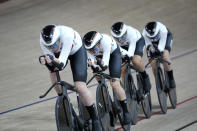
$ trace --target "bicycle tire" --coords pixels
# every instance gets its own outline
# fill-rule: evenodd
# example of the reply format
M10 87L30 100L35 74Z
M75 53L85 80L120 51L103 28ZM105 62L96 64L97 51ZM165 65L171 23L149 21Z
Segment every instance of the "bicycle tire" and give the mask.
M143 111L146 118L150 118L151 116L152 110L151 106L152 108L150 98L150 92L148 95L143 98L140 102L142 106ZM137 74L137 82L139 93L144 95L145 94L142 81L142 78L140 74Z
M164 77L161 67L158 67L155 71L155 75L156 89L157 91L158 99L162 113L165 114L167 113L167 93L165 92L165 88Z
M165 79L167 91L171 105L174 110L176 108L177 100L176 88L170 88L169 85L169 80L166 70L165 73Z
M131 124L125 125L123 123L123 111L117 98L115 94L114 97L114 102L117 109L121 111L118 111L116 112L120 123L122 127L123 130L126 131L130 131L131 127ZM114 93L114 92L113 91L113 93Z
M129 76L127 72L124 79L124 87L123 85L126 94L127 100L127 106L132 118L132 125L136 125L138 116L137 109L137 100L136 91L137 93L136 89L133 79L131 75Z
M96 91L96 100L98 113L101 124L104 131L112 131L112 128L114 128L110 126L110 122L109 109L110 111L109 107L109 103L107 87L104 85L100 86L102 85L99 84Z
M61 96L62 97L58 97L56 101L55 112L56 121L57 129L59 131L66 131L64 130L74 131L73 126L74 119L72 115L72 113L71 106L68 105L70 105L68 100L65 97ZM65 106L66 105L68 106Z
M168 93L170 102L172 106L173 109L176 109L177 101L177 99L176 88L172 88L174 89L170 89Z

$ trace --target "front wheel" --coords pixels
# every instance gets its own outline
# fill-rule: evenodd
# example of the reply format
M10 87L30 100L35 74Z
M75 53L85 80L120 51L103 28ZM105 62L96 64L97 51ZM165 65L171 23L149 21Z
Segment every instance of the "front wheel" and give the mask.
M109 105L110 107L109 103L110 104L108 97L108 92L106 87L104 86L106 85L98 85L96 93L96 100L98 113L102 127L104 131L112 131L113 129L114 128L110 126L110 119L109 110L110 112Z
M174 89L170 89L168 93L170 101L171 104L173 109L177 108L176 107L177 101L176 88L172 88Z
M56 120L57 130L60 131L68 130L69 131L74 131L73 127L74 119L72 115L72 112L70 104L68 100L69 99L67 99L63 96L59 96L57 99L55 109L55 114Z
M156 86L158 97L159 102L162 113L164 113L164 115L167 111L167 95L165 91L165 85L163 73L161 68L159 66L155 71L155 78Z
M146 118L150 118L151 116L152 108L151 104L152 106L151 100L151 96L149 92L149 94L145 96L145 93L142 82L142 78L140 74L137 74L137 78L138 92L140 96L143 96L143 99L141 101L142 108Z
M170 88L169 85L169 78L166 71L165 72L165 82L167 91L166 92L168 93L170 101L171 104L173 109L175 109L176 108L177 100L176 88Z
M124 89L126 94L127 100L127 106L132 118L132 124L135 125L136 125L138 116L137 113L137 102L136 89L133 79L131 75L130 76L127 74L126 73L124 80Z

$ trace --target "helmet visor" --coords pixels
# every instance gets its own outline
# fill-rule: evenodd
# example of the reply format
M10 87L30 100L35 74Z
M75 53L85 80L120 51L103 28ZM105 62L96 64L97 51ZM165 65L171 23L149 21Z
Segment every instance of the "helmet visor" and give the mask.
M50 36L46 35L43 34L43 38L46 43L51 43L52 41L52 35L53 37L52 33Z
M112 29L112 31L115 33L113 34L120 35L121 34L121 30Z
M45 46L46 48L50 50L55 51L59 49L59 46L56 41L54 44L49 46Z
M160 33L159 33L154 37L150 38L151 42L158 42L160 39Z
M126 32L124 35L118 38L116 38L114 37L117 42L118 40L118 44L122 45L121 46L125 44L127 44L128 41L126 37Z
M98 55L102 53L101 48L99 43L97 44L93 47L94 48L88 49L88 52L92 53L90 54Z

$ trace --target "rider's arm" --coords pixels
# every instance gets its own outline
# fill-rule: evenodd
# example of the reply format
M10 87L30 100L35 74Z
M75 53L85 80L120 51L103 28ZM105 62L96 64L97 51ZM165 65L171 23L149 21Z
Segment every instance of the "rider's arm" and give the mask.
M128 53L128 51L124 49L120 46L119 46L121 54L122 57L126 56Z
M145 28L142 33L143 36L145 40L146 50L149 50L149 48L152 44L151 40L148 38L145 32Z
M91 60L91 65L88 66L92 66L96 68L96 67L100 67L97 65L96 65L94 61L95 61L95 56L88 52L87 53L87 57L90 62Z
M58 59L59 59L60 63L62 62L63 63L63 67L67 66L66 65L67 60L72 48L73 43L73 39L74 37L72 32L65 32L62 36L62 42L61 40L62 44L62 47L60 55Z
M163 24L158 23L158 26L160 26L160 38L161 36L158 46L158 50L161 52L163 52L166 44L168 30L167 29Z
M130 27L131 28L128 28L127 32L127 36L129 44L128 53L127 55L130 57L132 57L134 54L136 47L136 43L141 37L141 35L139 31L135 29Z
M101 46L103 50L103 54L102 61L104 62L103 66L108 66L109 64L110 55L111 51L112 41L111 37L110 37L107 35L103 35L103 37L101 41Z

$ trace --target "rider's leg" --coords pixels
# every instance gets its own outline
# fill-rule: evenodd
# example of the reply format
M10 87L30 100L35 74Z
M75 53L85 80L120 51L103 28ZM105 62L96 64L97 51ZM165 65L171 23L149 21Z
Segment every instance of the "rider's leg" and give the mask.
M175 88L176 86L173 74L173 71L171 65L168 65L168 64L164 62L163 64L166 72L167 72L167 74L169 78L170 89L171 88ZM162 56L164 60L171 62L170 58L170 54L168 50L164 50Z
M167 39L165 49L163 52L163 56L162 54L163 59L168 61L171 62L170 57L170 53L173 43L173 39L172 34L169 30L168 32ZM167 72L169 78L169 82L170 88L175 88L176 86L175 80L174 79L172 67L166 63L164 63L164 67Z
M142 37L136 42L136 46L134 54L132 61L135 66L139 68L141 76L142 76L143 80L143 86L146 93L150 92L151 86L149 77L145 70L145 68L144 64L142 60L143 53L144 51L145 41L144 37Z
M77 88L77 92L78 92L84 105L85 105L92 120L92 130L99 131L103 130L102 129L100 123L98 119L98 115L94 104L93 97L91 93L88 89L86 85L87 75L87 56L86 51L84 45L82 45L82 46L74 55L70 56L70 62L73 75L73 77L74 83Z
M57 82L57 80L56 73L54 72L51 73L50 71L50 76L52 84L55 84L53 83ZM61 96L62 94L61 87L62 86L58 85L54 87L55 90L58 95Z
M121 68L121 77L123 84L124 82L124 78L127 70L127 66L126 68L125 66Z
M92 123L92 130L99 131L101 131L102 130L100 124L98 117L97 111L95 106L93 98L91 93L88 89L85 82L76 81L75 83L74 81L76 88L77 86L77 91L79 94L81 99L87 110L90 115L90 119L91 118L93 122Z
M126 99L126 95L124 90L121 86L120 83L120 79L118 78L114 78L114 80L110 80L110 83L113 89L117 96L118 100L122 101Z
M154 60L152 60L150 64L150 66L151 64L153 75L156 67L156 61Z
M92 94L91 93L88 89L85 82L75 81L74 84L77 88L77 92L78 92L82 101L85 106L89 106L93 105L94 101L93 100Z
M131 121L131 117L129 111L128 113L127 102L126 95L124 90L121 86L120 83L120 79L118 78L114 78L114 80L110 80L110 83L113 89L116 94L121 106L123 111L124 123L125 124L129 124Z
M134 66L138 67L138 68L140 71L140 73L143 79L143 83L144 87L146 93L150 92L151 86L150 82L149 75L146 73L144 64L142 60L142 57L139 55L134 55L132 61L132 62L134 65Z
M164 50L162 56L163 59L170 62L171 64L170 55L170 54L168 50ZM163 64L166 71L171 71L172 69L171 65L168 65L165 61Z
M128 111L127 106L127 102L126 95L124 90L121 86L120 84L121 70L121 57L120 50L117 46L117 49L110 55L109 68L110 76L115 79L114 80L110 80L110 83L116 94L123 110L124 125L125 124L129 124L131 121L131 116L129 112Z
M142 57L139 55L134 55L132 59L132 64L133 62L134 66L139 67L137 68L141 71L139 72L144 72L145 71L145 67L143 61L142 62Z

